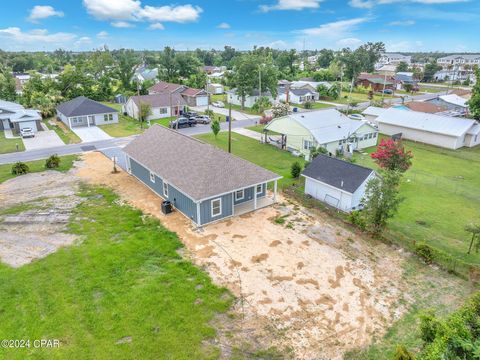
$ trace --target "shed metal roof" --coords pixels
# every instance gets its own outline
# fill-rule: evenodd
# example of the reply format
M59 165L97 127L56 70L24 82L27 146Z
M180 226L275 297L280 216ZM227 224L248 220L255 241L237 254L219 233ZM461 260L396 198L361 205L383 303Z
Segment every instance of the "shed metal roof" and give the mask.
M125 153L164 179L168 183L177 188L196 202L247 187L281 178L281 176L199 140L159 125L154 125L130 143L124 149Z
M383 123L385 124L408 128L412 129L421 130L444 135L458 137L464 134L475 124L474 120L450 117L442 116L434 114L412 111L407 111L391 108L381 114L376 120L379 124Z
M374 171L371 169L332 157L320 154L316 157L313 160L302 173L303 176L311 178L347 192L354 193Z

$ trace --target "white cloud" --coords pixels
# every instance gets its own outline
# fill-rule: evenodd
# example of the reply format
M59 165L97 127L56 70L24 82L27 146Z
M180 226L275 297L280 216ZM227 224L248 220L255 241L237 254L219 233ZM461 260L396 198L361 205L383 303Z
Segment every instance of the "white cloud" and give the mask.
M261 11L266 12L274 10L295 10L314 9L319 8L320 4L324 0L278 0L276 4L272 5L261 5L260 8Z
M188 4L184 5L159 6L159 7L147 5L143 6L140 0L83 0L83 3L86 8L88 13L97 19L102 20L114 20L115 22L124 21L139 21L162 22L172 22L183 23L197 21L200 15L203 11L202 8Z
M112 26L118 28L129 28L134 27L134 25L128 22L124 21L115 21L111 23Z
M96 38L103 39L104 39L108 37L109 35L107 31L100 31L96 36L98 37Z
M338 45L338 46L343 48L346 47L355 48L359 46L363 43L363 41L357 38L343 38L345 39L341 39L335 43Z
M415 25L416 22L413 20L407 20L403 21L394 21L389 23L390 26L411 26Z
M309 28L297 31L299 33L304 35L313 36L322 36L326 38L339 38L343 37L347 34L356 29L357 25L368 21L368 18L353 18L355 19L344 20L323 24L318 27L314 28Z
M288 45L287 44L285 41L281 40L276 40L278 41L274 41L267 45L265 45L273 49L286 49Z
M396 3L400 3L404 4L408 3L429 4L447 4L454 3L467 2L471 0L350 0L349 3L350 6L358 8L371 8L377 5L389 4Z
M89 37L82 37L75 41L74 45L77 47L79 47L83 45L91 44L92 43L92 39Z
M42 19L55 16L60 17L64 17L64 12L55 10L52 6L42 6L38 5L33 7L30 11L30 16L29 14L28 20L32 22L37 22Z
M228 23L224 22L220 23L217 27L217 28L222 29L230 29L230 25Z
M401 52L418 51L423 49L425 44L421 41L399 41L401 42L393 43L386 43L386 47L387 51L394 52Z
M10 27L8 28L0 29L0 37L4 37L13 41L21 43L36 43L36 45L41 45L42 43L55 44L59 44L71 42L78 37L75 34L59 32L50 34L47 30L43 29L38 29L32 30L28 32L23 32L20 28L16 27Z
M154 23L149 26L149 29L154 30L163 30L166 28L162 25L164 24L158 23Z

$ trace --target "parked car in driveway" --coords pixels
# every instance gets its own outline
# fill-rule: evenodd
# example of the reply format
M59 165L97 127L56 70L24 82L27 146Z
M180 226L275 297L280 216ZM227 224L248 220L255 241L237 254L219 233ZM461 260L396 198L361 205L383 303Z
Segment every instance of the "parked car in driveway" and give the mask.
M199 115L195 117L195 120L197 124L209 124L211 121L210 117L207 115Z
M383 92L384 94L391 95L395 92L394 91L390 89L386 89L380 92Z
M183 117L188 118L188 119L197 117L199 115L195 112L190 111L185 113L184 112Z
M351 114L347 116L350 117L348 118L355 120L364 121L365 119L365 117L363 115L359 114Z
M178 128L182 128L195 126L196 123L194 119L189 119L185 117L181 117L176 120L170 122L169 125L170 128L174 129L178 127Z
M220 108L224 108L225 106L225 104L221 101L215 101L217 102L213 102L212 105L212 106Z
M22 138L36 137L35 136L35 134L32 128L27 127L20 129L20 134Z

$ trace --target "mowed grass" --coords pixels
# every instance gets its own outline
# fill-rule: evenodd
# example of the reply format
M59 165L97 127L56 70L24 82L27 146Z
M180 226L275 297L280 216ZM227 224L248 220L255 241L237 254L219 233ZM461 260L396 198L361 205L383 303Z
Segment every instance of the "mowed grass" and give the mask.
M53 170L65 172L71 169L75 160L77 159L77 155L69 155L65 156L60 157L61 160L59 168ZM5 164L0 166L0 183L1 183L7 180L15 177L20 175L12 175L11 171L13 164ZM40 160L25 162L29 167L30 172L41 172L46 170L45 165L45 159ZM25 191L30 191L29 189Z
M216 335L210 323L214 316L229 309L233 297L225 290L213 285L207 275L177 253L182 246L177 236L166 229L156 220L142 216L141 212L125 205L118 204L118 197L109 190L100 188L94 189L86 188L81 195L87 198L76 210L70 224L70 232L78 235L81 240L78 244L63 248L45 258L15 270L0 264L0 339L59 339L61 344L59 349L0 349L1 359L23 359L28 357L40 359L218 359L219 349L207 341Z
M81 139L71 130L63 123L61 121L54 119L45 119L44 122L48 129L53 130L55 131L62 141L66 144L80 143Z
M303 165L305 161L301 158L295 157L288 152L279 149L271 145L263 144L256 140L232 132L232 153L242 158L267 169L284 177L279 182L279 187L285 187L295 182L304 181L301 179L293 179L290 173L291 166L296 160ZM227 151L228 147L228 132L220 132L215 140L214 134L203 134L195 136L199 139Z
M9 153L16 152L17 150L17 143L18 145L18 151L24 151L25 149L22 139L20 138L9 139L5 138L5 134L4 131L0 131L0 154L5 153Z
M412 167L405 175L401 188L401 194L405 199L399 209L399 213L390 221L389 231L394 239L402 237L409 240L423 241L463 261L473 264L480 264L480 254L474 252L467 256L469 236L464 230L465 225L472 222L480 224L480 147L474 148L464 148L454 151L408 141L404 141L406 148L412 151L414 156ZM360 164L375 168L375 165L369 155L376 148L371 148L367 150L368 155L357 155L356 160Z

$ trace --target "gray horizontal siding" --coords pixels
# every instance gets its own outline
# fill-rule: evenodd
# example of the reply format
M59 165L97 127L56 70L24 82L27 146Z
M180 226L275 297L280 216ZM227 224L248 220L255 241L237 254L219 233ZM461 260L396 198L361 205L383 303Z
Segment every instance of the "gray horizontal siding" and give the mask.
M212 198L201 202L200 207L200 214L201 226L210 222L219 220L233 215L233 194L229 193L224 195ZM221 215L213 217L211 215L211 201L218 198L221 198L222 210Z
M150 181L150 171L134 160L130 158L130 165L132 174L164 199L170 200L176 209L180 211L186 216L197 223L197 208L196 203L187 196L168 183L168 199L163 192L163 180L159 177L155 175L155 183Z
M235 197L234 199L234 204L237 205L248 201L253 200L254 188L255 187L252 187L244 189L244 199L240 200L235 200ZM235 192L234 195L235 196Z

